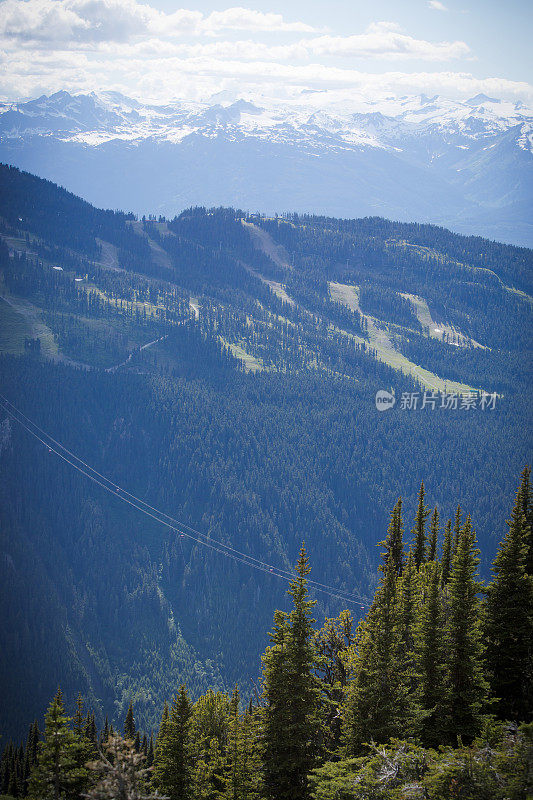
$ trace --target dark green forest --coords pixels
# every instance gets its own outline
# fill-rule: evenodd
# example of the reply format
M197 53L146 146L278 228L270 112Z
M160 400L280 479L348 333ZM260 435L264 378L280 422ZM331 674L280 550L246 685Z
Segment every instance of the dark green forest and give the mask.
M47 709L42 734L37 720L30 725L25 744L7 743L0 759L0 789L6 798L101 799L166 797L175 800L381 800L406 797L433 800L527 800L533 790L533 512L529 467L523 473L508 523L492 567L492 581L485 587L479 579L479 547L471 518L458 507L441 532L438 511L426 505L424 483L420 488L412 535L405 534L401 498L394 504L386 536L380 544L379 580L369 611L357 624L348 609L316 626L316 603L309 594L310 562L303 545L288 590L289 610L276 610L253 696L243 704L238 685L229 693L210 688L193 703L185 684L176 685L163 706L159 726L147 732L137 727L133 702L122 720L106 718L100 730L80 694L69 714L60 688Z
M281 570L292 574L304 539L316 582L330 586L326 593L309 584L318 628L349 606L354 628L367 613L379 582L377 549L394 503L401 494L406 530L415 524L420 483L426 481L426 506L438 509L442 532L459 504L472 513L481 550L479 573L488 582L518 473L531 459L531 250L460 236L433 226L402 225L379 219L346 220L288 215L271 220L232 209L190 208L172 220L97 209L50 183L2 165L0 169L0 396L0 536L0 607L7 624L0 629L0 733L19 742L60 686L68 717L80 692L101 736L106 715L118 732L131 702L141 735L158 729L162 706L184 682L192 705L211 690L222 704L238 684L242 708L256 700L265 636L277 608L286 608ZM8 411L14 407L112 482L227 549L231 547L271 567L262 572L162 526L82 475L30 435ZM412 298L421 298L433 323L452 334L430 335ZM375 396L382 389L395 390L396 404L384 414L376 409ZM420 397L417 409L402 408L401 397L413 393ZM424 392L434 396L433 406L421 407ZM493 407L481 408L484 393L494 397ZM455 393L457 407L440 402ZM462 402L467 391L475 405Z

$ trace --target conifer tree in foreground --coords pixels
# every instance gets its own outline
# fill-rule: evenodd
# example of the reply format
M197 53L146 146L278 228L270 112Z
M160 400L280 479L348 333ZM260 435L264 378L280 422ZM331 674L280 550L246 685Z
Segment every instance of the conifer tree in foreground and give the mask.
M354 642L353 621L351 613L345 609L335 619L326 619L323 626L316 634L317 660L315 670L320 682L322 697L321 749L326 755L334 755L340 748L342 736L342 710L348 678L348 672L345 656L347 651Z
M479 551L476 547L476 539L469 516L464 526L460 531L456 552L453 559L449 588L449 615L446 634L446 659L448 691L449 738L452 743L457 736L463 737L467 741L471 741L479 732L482 712L486 703L488 686L483 674L483 650L479 593L483 587L476 576L479 562Z
M134 718L132 703L130 702L124 725L124 733L127 740L135 741L136 735L136 728Z
M492 692L497 701L498 714L504 719L529 720L533 711L533 576L526 573L529 530L524 511L525 505L523 492L527 490L523 481L516 495L508 532L501 543L493 565L494 577L487 591L484 628L487 642L487 660L488 674Z
M167 727L169 720L169 709L168 704L165 700L161 720L156 739L154 750L154 762L158 759L161 747L166 733Z
M264 696L266 703L264 711L264 770L267 797L273 800L306 800L309 796L307 777L315 762L317 749L320 687L314 669L316 654L312 612L315 602L308 599L308 576L310 569L305 549L302 545L296 569L297 576L291 583L288 592L294 604L289 616L276 612L273 631L271 635L272 646L267 649L264 658Z
M399 497L392 511L386 539L378 544L385 549L382 555L383 564L380 568L381 571L385 572L388 563L392 560L394 576L398 577L402 572L404 563L403 534L402 509L402 498Z
M29 781L29 796L41 800L77 800L87 781L87 770L80 766L80 749L84 745L68 725L72 719L65 714L61 692L58 690L48 709L45 719L44 741L39 744L37 762Z
M419 490L417 510L415 518L415 524L412 531L413 537L413 545L412 545L414 561L416 569L419 569L421 565L426 559L426 531L425 533L426 520L430 513L429 509L424 505L425 493L424 483L422 482Z
M526 544L526 554L525 569L527 574L533 577L533 502L532 489L530 481L531 473L531 468L526 466L523 471L521 477L521 493L522 507L527 529L525 534Z
M411 692L415 690L418 680L416 672L415 645L416 632L415 627L415 615L418 599L419 581L413 554L410 550L403 573L397 584L398 589L398 666L403 680Z
M348 753L358 754L364 743L370 740L382 743L392 737L409 735L413 730L416 716L408 690L403 681L404 676L400 667L397 608L396 564L392 558L388 558L383 569L384 573L367 616L358 629L355 642L348 652L347 661L350 666L352 680L348 685L345 718ZM394 529L389 528L389 536L395 536Z
M435 506L431 517L430 530L430 534L428 542L427 561L435 561L437 557L437 551L439 531L439 515L437 506Z
M230 714L228 724L228 741L226 763L226 787L224 796L225 800L258 800L262 797L261 790L261 765L258 750L256 746L258 735L256 720L252 711L248 710L241 715L239 710L240 696L236 687L230 701Z
M441 566L441 585L444 586L448 583L451 571L452 555L452 533L451 520L449 519L446 524L445 528L442 553Z
M172 704L169 715L165 722L164 731L159 737L154 766L153 784L163 794L169 796L170 800L186 800L190 797L191 777L192 766L191 761L191 751L189 741L189 732L192 709L185 686L182 685Z
M422 722L421 739L426 746L437 747L444 739L446 699L445 674L444 666L445 661L443 631L445 626L440 592L441 574L440 566L437 561L433 560L428 562L422 579L425 583L425 601L419 605L417 621L417 634L419 689L420 703L426 714Z
M462 508L458 505L455 513L453 529L452 548L452 560L455 555L457 551L460 536L462 528L461 526L462 516Z

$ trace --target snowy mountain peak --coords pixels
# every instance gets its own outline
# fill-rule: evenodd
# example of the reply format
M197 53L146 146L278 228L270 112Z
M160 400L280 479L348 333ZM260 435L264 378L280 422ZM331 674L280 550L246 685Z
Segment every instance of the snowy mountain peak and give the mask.
M54 180L99 204L170 215L190 205L226 205L270 212L290 210L345 216L383 215L395 219L430 221L470 233L476 232L509 241L532 244L530 171L533 148L533 113L522 104L502 101L480 94L464 102L440 96L411 95L373 98L332 90L309 93L294 90L285 100L261 95L239 97L225 91L205 102L173 100L165 104L143 102L112 91L73 95L63 91L26 102L0 104L0 159Z
M327 92L320 93L319 101L310 94L285 103L263 97L259 105L248 98L237 98L229 93L219 93L207 103L173 101L165 105L146 104L116 92L71 95L65 90L24 103L6 104L0 111L0 138L14 138L47 133L93 145L114 139L138 142L154 138L174 142L181 141L193 133L203 136L269 137L274 141L295 139L301 146L304 140L311 149L367 147L397 148L401 140L432 135L438 130L442 135L459 137L463 145L530 121L531 115L528 110L515 104L501 102L482 94L463 102L422 95L378 100L355 97L346 102Z
M489 97L482 93L476 94L476 96L465 101L465 105L476 107L487 103L494 104L499 104L501 101L497 99Z

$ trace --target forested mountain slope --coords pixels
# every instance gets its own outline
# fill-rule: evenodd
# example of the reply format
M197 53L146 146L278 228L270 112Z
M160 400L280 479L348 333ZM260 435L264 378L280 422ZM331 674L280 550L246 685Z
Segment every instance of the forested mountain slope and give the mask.
M2 406L0 447L1 497L0 585L2 614L14 621L0 643L0 679L5 690L0 730L19 735L61 681L67 700L80 689L97 711L113 708L118 719L133 699L141 726L154 726L163 700L183 677L194 696L209 686L228 687L238 680L245 693L257 677L264 634L286 586L275 570L291 568L303 539L312 558L316 580L363 598L352 604L356 617L375 586L376 542L382 537L390 507L404 493L406 520L413 518L420 480L425 479L429 505L438 504L443 524L459 501L475 518L486 571L500 536L516 476L531 457L529 402L532 294L532 251L456 235L436 227L394 224L378 218L351 221L312 217L260 218L227 209L191 209L174 219L136 220L132 215L99 211L58 187L9 167L0 168L0 304L1 394L43 429L116 484L206 535L273 566L274 573L259 571L176 534L88 480L29 435ZM330 594L317 592L317 616L336 614L344 604ZM376 391L395 389L397 403L384 414L375 408ZM476 391L474 407L460 398L443 408L441 393ZM417 408L406 408L401 394L417 395Z

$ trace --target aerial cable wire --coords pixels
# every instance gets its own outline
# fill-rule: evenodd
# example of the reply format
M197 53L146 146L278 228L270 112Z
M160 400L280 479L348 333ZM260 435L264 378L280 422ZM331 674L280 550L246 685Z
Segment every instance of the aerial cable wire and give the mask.
M15 406L6 398L0 394L0 400L9 405L32 426L36 428L39 432L87 469L112 486L114 491L119 491L156 514L170 520L175 526L186 529L196 537L202 537L233 553L239 557L255 562L260 566L270 570L272 566L266 562L223 543L213 539L209 536L159 510L140 498L119 486L109 478L96 470L41 428ZM308 583L318 589L333 592L337 595L345 596L347 600L368 603L367 599L358 594L316 581L308 578ZM295 572L276 567L276 571L292 580L296 577Z
M266 562L218 541L161 511L140 498L124 489L109 478L96 470L41 428L0 393L0 407L36 439L65 462L109 493L163 525L179 534L235 561L290 582L297 577L295 573L282 568L274 567ZM369 605L367 598L308 578L307 582L312 588L335 599L359 605L363 609Z

